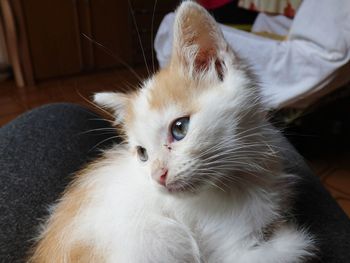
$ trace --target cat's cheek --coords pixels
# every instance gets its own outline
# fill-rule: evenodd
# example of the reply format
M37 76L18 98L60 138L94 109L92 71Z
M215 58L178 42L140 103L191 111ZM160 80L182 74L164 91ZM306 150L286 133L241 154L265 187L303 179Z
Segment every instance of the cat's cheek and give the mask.
M138 156L137 153L135 154L133 154L132 158L134 158L134 164L136 168L137 166L140 174L148 179L152 179L151 177L151 173L150 160L149 160L145 162L141 161Z

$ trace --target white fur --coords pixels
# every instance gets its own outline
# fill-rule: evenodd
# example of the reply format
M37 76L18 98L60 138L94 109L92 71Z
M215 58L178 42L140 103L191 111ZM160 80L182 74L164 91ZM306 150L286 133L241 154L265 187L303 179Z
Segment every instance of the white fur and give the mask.
M68 243L70 238L73 242L83 241L93 245L104 251L108 262L239 262L303 262L304 257L311 255L308 250L313 246L310 237L290 223L279 229L269 241L262 243L259 239L258 229L275 217L276 209L273 199L275 193L253 191L247 196L232 192L221 192L214 189L202 192L195 196L189 195L178 196L164 193L146 176L145 172L136 159L124 149L119 149L108 152L108 161L92 174L86 174L86 183L94 186L90 201L74 220L64 239Z
M124 109L128 99L125 95L121 93L109 92L102 92L94 94L93 98L94 102L100 105L105 108L111 109L116 117L115 122L117 124L121 123L124 117Z
M143 88L132 102L135 117L132 124L126 128L128 143L106 152L107 158L99 164L98 168L89 172L80 180L80 184L92 186L90 197L69 225L63 231L64 245L79 242L87 243L105 255L108 262L163 262L254 263L259 262L280 263L303 262L311 253L313 246L311 237L291 222L280 223L265 240L263 229L276 222L286 219L284 212L288 210L291 188L290 182L296 176L284 174L281 169L278 146L274 140L275 134L264 118L263 107L260 103L257 86L232 50L228 49L212 18L197 4L185 1L178 10L175 34L176 40L174 58L182 63L171 65L174 77L192 79L196 86L194 96L189 89L189 96L199 110L191 115L188 133L183 140L172 143L172 150L168 151L166 147L169 126L174 119L190 114L183 106L172 103L161 109L153 109L149 102L156 79L152 78L146 81ZM196 32L188 25L184 28L188 13L196 12L213 34L216 53L204 71L196 68L194 61L201 43L186 42L185 32ZM202 183L182 193L170 193L151 178L151 169L157 161L168 167L168 181L173 183L184 182L188 184ZM100 104L114 110L119 121L123 121L123 107L126 98L113 94L97 94L94 99ZM142 163L134 153L136 145L147 149L149 159ZM215 58L223 64L223 78L218 77Z

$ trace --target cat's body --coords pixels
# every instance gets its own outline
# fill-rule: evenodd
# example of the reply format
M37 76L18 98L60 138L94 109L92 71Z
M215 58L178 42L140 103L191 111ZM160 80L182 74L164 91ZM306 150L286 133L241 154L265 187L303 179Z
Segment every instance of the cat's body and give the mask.
M290 262L299 262L297 257L307 255L305 248L310 245L307 236L298 232L292 224L281 222L279 207L275 199L281 195L280 189L268 192L252 189L249 194L244 191L225 192L214 190L209 190L198 195L175 195L165 194L155 190L154 184L138 170L135 158L131 158L126 150L121 149L107 153L107 158L95 163L93 169L88 170L79 177L77 187L66 195L56 209L56 216L51 218L50 226L45 234L45 238L53 240L41 244L49 251L41 251L48 261L43 262L63 262L63 254L73 262L79 257L99 258L96 262ZM274 231L272 235L263 231L271 226ZM83 204L76 204L79 199ZM82 260L77 262L90 262ZM62 244L56 243L60 240Z
M118 114L117 121L123 124L128 142L104 153L104 157L92 164L78 175L55 208L42 233L31 257L32 262L224 262L246 263L263 262L302 262L311 255L312 242L307 233L299 230L289 218L289 203L292 193L291 186L296 176L284 174L281 165L278 146L274 140L275 132L267 123L259 98L258 88L251 74L227 45L212 18L199 6L191 2L184 2L178 10L177 17L173 58L168 68L161 71L144 83L140 91L128 95L105 93L96 95L95 100Z

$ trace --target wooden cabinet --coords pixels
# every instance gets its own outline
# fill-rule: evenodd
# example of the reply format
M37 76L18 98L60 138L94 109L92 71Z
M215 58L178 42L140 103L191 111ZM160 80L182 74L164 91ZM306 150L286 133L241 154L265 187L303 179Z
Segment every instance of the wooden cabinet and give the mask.
M12 17L16 26L17 44L20 69L25 84L33 84L33 82L51 78L121 66L126 63L133 66L144 62L140 43L141 39L146 58L150 62L152 55L152 40L163 16L177 5L177 0L159 0L153 16L155 0L49 0L0 0L7 3L11 8ZM154 20L154 24L152 32L152 20Z
M117 65L122 65L122 60L129 64L133 64L131 53L131 43L130 25L128 7L128 1L98 0L90 0L89 3L90 13L91 35L94 39L105 46L113 55L106 53L99 45L93 45L94 63L95 68L106 68ZM87 39L83 39L83 41L88 41Z
M143 47L146 59L149 63L153 63L152 62L153 40L159 25L165 14L174 10L177 6L179 2L174 0L150 0L146 1L142 0L131 0L132 9L134 12L135 23L133 22L132 38L133 56L133 61L136 63L144 63L144 60L142 50L140 47L140 41ZM135 30L137 25L138 32ZM156 2L156 8L153 7ZM137 32L140 36L139 40ZM133 20L133 17L129 18Z
M79 27L74 2L70 0L51 1L43 0L22 0L21 4L23 11L23 17L27 32L28 40L28 45L30 52L33 70L35 79L42 79L76 73L80 72L82 68L82 61L80 51Z

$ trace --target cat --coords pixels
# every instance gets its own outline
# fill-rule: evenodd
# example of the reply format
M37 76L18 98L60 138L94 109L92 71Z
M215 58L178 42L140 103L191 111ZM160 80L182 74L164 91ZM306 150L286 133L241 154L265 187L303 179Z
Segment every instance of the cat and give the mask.
M203 7L191 1L185 1L177 8L174 29L174 39L172 55L169 65L144 81L140 90L126 94L115 92L104 92L95 94L94 99L96 103L109 110L115 115L115 124L121 126L126 138L124 143L115 146L105 152L102 157L77 174L75 178L53 210L42 230L29 261L33 262L173 262L244 263L267 262L304 262L313 255L314 245L312 236L293 222L290 211L293 183L298 177L283 172L278 145L274 140L276 133L266 119L265 109L259 94L259 84L247 65L228 45L215 21Z

